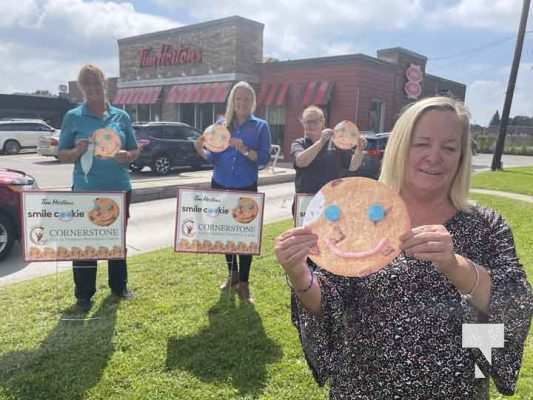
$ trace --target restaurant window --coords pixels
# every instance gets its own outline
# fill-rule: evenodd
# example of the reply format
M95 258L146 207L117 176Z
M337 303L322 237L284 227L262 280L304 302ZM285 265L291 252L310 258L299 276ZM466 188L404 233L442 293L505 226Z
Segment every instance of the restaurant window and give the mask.
M369 112L369 126L370 130L376 132L376 133L383 132L384 128L384 103L380 100L372 100Z
M275 144L283 146L284 140L285 126L286 114L286 110L284 106L267 106L265 116L266 114L266 119L270 127L272 139L272 144Z
M219 118L225 119L225 114L226 108L225 103L214 103L214 120L215 122L219 120Z
M143 122L150 121L150 106L147 104L141 104L137 106L137 121L141 121Z
M129 114L131 121L135 122L138 121L137 114L137 105L133 104L134 105L129 104L125 106L125 111Z
M149 121L160 121L161 119L161 105L160 103L150 104L150 110L149 108L150 113L149 117L150 117Z
M178 121L189 124L189 125L194 126L195 126L195 104L185 103L184 104L180 104L179 108Z
M198 104L197 118L197 123L195 126L202 131L214 122L214 108L213 103L205 103L203 104Z

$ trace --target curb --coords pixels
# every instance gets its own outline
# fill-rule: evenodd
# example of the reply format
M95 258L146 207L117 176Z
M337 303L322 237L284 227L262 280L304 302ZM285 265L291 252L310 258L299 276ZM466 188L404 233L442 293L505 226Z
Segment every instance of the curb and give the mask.
M174 184L144 188L135 188L135 183L133 183L132 198L130 203L137 203L155 200L171 198L176 198L178 187L193 187L199 189L206 189L211 187L211 179L203 179L196 182L191 182L179 184ZM258 180L258 185L267 185L290 182L294 182L295 170L281 169L273 174L271 173L261 176L260 173Z

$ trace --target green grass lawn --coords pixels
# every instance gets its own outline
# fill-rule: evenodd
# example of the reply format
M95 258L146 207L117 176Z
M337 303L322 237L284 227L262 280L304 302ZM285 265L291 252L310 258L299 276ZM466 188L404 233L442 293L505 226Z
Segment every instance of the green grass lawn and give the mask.
M517 168L510 168L503 171L492 171L482 172L473 176L472 181L472 187L518 193L530 195L533 195L533 167L521 167Z
M252 292L258 301L256 306L243 305L233 296L220 296L218 286L226 275L221 256L187 256L163 250L131 258L129 266L131 286L138 296L131 302L114 303L108 295L105 267L100 270L95 304L89 316L96 319L83 321L59 320L76 316L70 306L72 302L72 280L70 272L25 282L0 289L0 386L0 400L77 399L277 399L324 399L327 392L316 386L303 359L296 331L290 323L289 292L282 273L272 257L272 238L291 225L289 221L266 226L264 233L264 256L255 258L252 270ZM533 215L533 205L485 196L474 196L477 200L500 210L512 225L519 253L532 281L533 275L533 220L523 215ZM533 395L533 342L530 337L524 360L517 395L512 399L531 399Z

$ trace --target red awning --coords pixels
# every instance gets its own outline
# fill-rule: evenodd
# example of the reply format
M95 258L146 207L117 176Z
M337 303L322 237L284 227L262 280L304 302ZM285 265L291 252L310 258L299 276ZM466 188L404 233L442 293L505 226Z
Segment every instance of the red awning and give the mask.
M302 102L305 107L312 104L317 105L325 105L329 102L334 83L329 81L309 81L305 86L303 98Z
M260 89L259 93L257 96L256 101L257 105L263 105L266 98L268 94L271 84L266 83L262 83Z
M121 105L136 104L153 104L157 102L159 98L161 91L161 85L156 87L132 88L128 88L118 89L118 90L111 104Z
M281 106L285 104L289 83L262 83L257 100L257 105L271 106L275 105L277 106Z
M201 84L181 85L174 85L169 91L166 98L166 103L224 103L231 86L231 82L222 82L218 83Z
M275 102L276 107L277 106L281 106L285 104L287 92L289 87L288 83L282 83L280 86Z

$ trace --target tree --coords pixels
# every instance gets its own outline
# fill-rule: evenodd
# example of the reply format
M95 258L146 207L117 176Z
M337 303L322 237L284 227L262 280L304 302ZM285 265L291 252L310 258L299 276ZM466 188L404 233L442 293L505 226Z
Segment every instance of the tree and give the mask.
M490 122L489 126L499 126L500 122L500 117L498 109L493 116Z
M519 115L518 115L513 118L512 119L510 125L527 126L532 126L533 124L533 119L527 116Z

